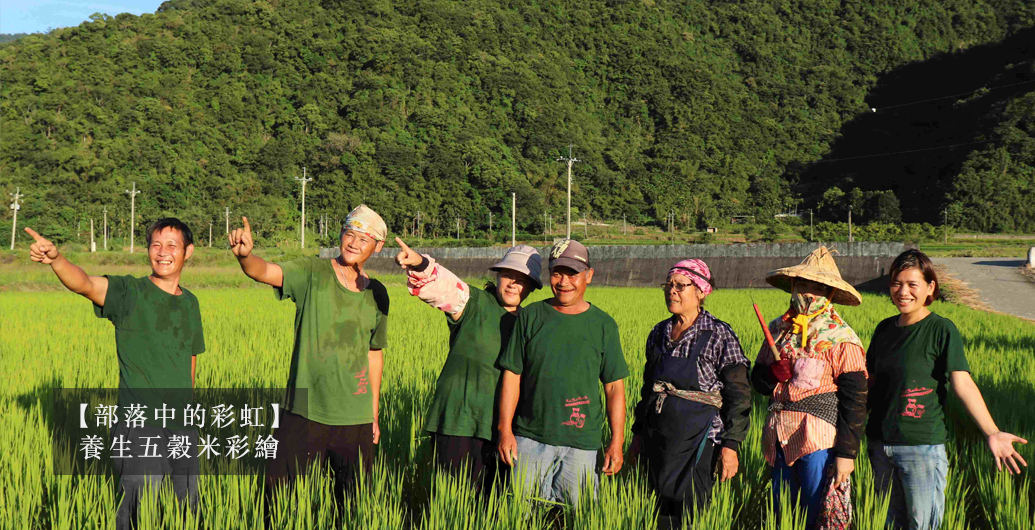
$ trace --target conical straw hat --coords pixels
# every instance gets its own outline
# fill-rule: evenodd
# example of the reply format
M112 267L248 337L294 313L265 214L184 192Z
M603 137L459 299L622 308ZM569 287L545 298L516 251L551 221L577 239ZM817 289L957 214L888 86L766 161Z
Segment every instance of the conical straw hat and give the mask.
M777 269L767 274L766 281L770 284L787 292L791 292L792 279L797 278L814 281L837 289L831 298L833 303L849 306L859 306L863 299L856 289L842 278L830 251L824 245L807 255L799 265Z

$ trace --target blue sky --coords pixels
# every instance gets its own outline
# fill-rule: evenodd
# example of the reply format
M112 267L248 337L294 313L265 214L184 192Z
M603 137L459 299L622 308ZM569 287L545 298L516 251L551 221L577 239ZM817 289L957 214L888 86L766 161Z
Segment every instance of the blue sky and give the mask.
M138 15L148 12L154 12L161 4L163 0L103 0L99 1L79 0L0 0L0 33L24 33L43 32L50 28L75 26L88 19L90 15L98 12L113 15L126 12Z

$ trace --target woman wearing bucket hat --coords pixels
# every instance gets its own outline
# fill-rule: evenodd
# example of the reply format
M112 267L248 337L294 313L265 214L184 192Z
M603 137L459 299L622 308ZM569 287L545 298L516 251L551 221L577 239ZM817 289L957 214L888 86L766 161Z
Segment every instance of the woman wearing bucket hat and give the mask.
M851 518L849 477L854 468L865 416L867 386L865 351L859 338L834 309L833 304L856 306L861 304L861 295L842 278L828 249L821 247L807 256L799 265L775 270L767 274L767 282L791 294L790 307L784 315L770 322L769 330L775 338L776 352L764 343L751 372L751 382L757 392L770 397L770 412L765 422L762 440L764 457L772 467L773 506L779 508L779 498L789 484L791 498L799 498L800 507L806 510L807 528L847 528Z
M894 260L891 267L890 296L900 313L879 323L874 332L867 361L872 376L869 405L871 411L867 425L868 451L878 493L891 492L886 524L889 529L932 530L940 527L944 511L948 461L945 444L948 437L946 403L949 383L985 436L998 468L1005 467L1009 473L1021 473L1026 463L1013 447L1014 442L1025 444L1026 440L998 429L970 373L961 335L952 321L929 310L928 306L938 297L938 280L931 260L919 250L906 250Z
M541 259L535 248L523 244L509 249L501 261L489 268L496 273L496 282L483 289L472 288L432 258L418 253L396 238L401 250L395 259L407 271L409 292L428 304L446 313L450 334L448 355L437 382L434 396L425 420L425 429L432 434L437 461L443 468L464 469L475 486L490 485L496 474L496 449L494 441L500 371L495 365L500 352L508 343L521 304L533 290L541 288Z
M751 392L748 380L749 363L732 328L703 309L704 299L713 292L714 284L709 267L700 259L688 259L675 263L662 286L667 308L672 315L656 325L648 336L641 400L635 408L634 438L629 450L631 460L641 453L646 461L650 483L658 494L659 518L677 528L681 524L684 508L701 509L708 502L715 478L724 481L734 477L739 467L738 450L747 433L750 420Z

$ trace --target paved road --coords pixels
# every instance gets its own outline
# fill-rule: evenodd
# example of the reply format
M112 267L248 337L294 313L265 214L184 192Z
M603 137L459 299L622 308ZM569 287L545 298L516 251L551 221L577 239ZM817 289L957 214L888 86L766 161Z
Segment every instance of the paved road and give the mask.
M1035 319L1035 283L1022 275L1019 269L1026 261L1018 258L933 258L934 263L946 266L956 278L969 284L970 287L978 291L982 301L995 310L1029 319Z

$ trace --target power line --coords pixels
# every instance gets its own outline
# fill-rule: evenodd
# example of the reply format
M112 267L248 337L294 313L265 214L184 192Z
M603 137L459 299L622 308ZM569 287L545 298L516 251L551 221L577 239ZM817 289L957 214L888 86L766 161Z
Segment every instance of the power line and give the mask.
M920 104L944 99L957 98L961 96L969 95L984 90L990 91L994 90L1027 84L1035 83L1035 80L1030 80L994 87L981 87L971 91L911 102L877 107L873 108L874 112L890 109Z
M953 148L962 146L993 143L992 140L962 143L943 146L902 151L886 153L882 153L834 159L821 160L813 162L813 164L836 162L872 158L905 154L943 149Z

